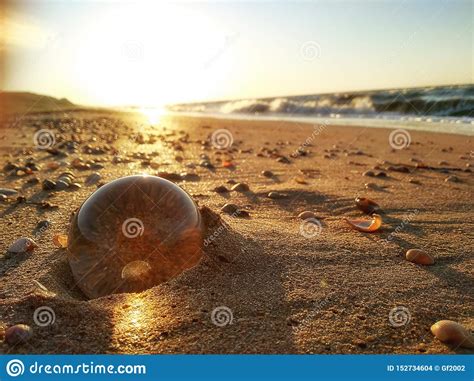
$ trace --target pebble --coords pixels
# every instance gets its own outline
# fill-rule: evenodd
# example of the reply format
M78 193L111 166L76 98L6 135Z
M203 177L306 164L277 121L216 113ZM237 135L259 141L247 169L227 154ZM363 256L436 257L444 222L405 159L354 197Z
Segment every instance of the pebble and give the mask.
M386 172L382 171L380 171L376 173L375 176L376 177L385 177L383 178L387 177L387 176Z
M215 187L214 190L216 193L225 193L229 192L229 189L226 187L222 185L221 186Z
M41 232L45 230L51 226L51 222L47 220L43 220L39 222L38 222L35 228L35 231L39 231Z
M373 177L375 176L374 172L369 170L370 171L366 171L361 175L369 177Z
M69 187L69 188L73 190L77 190L81 188L82 186L78 183L71 183Z
M457 176L451 175L452 176L448 176L445 180L445 182L452 182L456 183L460 182L460 180Z
M237 205L229 203L226 203L221 209L221 211L228 214L232 214L238 212L239 208Z
M0 201L2 202L7 201L8 197L2 194L0 194Z
M291 161L287 158L288 157L282 156L280 157L275 161L286 164L289 164L290 162Z
M425 265L431 265L435 262L433 257L429 254L422 250L416 249L411 249L406 252L406 259L411 262L418 264Z
M405 173L409 173L410 171L408 167L402 166L389 166L388 169L389 170L397 172Z
M231 189L231 190L239 192L244 192L249 191L249 186L245 183L238 183L234 185L233 185Z
M302 211L298 216L299 219L305 220L311 218L316 218L316 216L314 212L310 211Z
M362 197L356 197L355 201L357 208L367 214L372 214L379 211L380 209L379 205L374 201L370 199Z
M32 177L30 178L25 182L28 184L35 184L39 183L39 179L36 177Z
M31 327L25 324L18 324L8 328L5 332L5 340L8 344L13 345L25 343L30 340L33 335L33 331Z
M265 170L261 172L261 174L262 176L270 178L274 176L273 172L272 172L268 170Z
M54 181L47 179L43 181L42 185L42 189L45 190L54 190L56 186L56 183Z
M289 197L285 194L279 192L273 191L268 193L267 197L273 199L281 199Z
M99 173L95 172L94 172L87 177L85 181L86 185L91 185L96 183L102 179L102 177Z
M182 179L180 174L171 172L158 172L156 176L161 177L170 181L179 181Z
M64 190L68 188L69 188L69 183L68 183L65 181L61 180L57 180L54 189L59 190Z
M25 237L23 237L18 239L11 245L7 251L11 253L21 253L30 252L39 246L32 239Z
M474 338L472 334L463 326L455 321L447 320L442 320L437 322L431 326L431 331L436 338L445 343L448 343L457 347L460 347L472 349L474 348Z
M14 189L4 188L0 188L0 194L7 196L17 195L18 191Z
M59 248L66 248L68 244L68 236L63 234L58 234L54 236L52 241L55 246Z
M419 180L413 179L409 179L408 182L413 184L420 185L421 185L421 182Z

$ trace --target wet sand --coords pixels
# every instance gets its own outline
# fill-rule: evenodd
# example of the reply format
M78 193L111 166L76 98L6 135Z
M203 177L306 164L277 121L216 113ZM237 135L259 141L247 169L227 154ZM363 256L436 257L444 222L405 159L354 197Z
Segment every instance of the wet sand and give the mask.
M474 329L473 176L468 165L474 165L473 137L410 131L411 144L405 149L393 149L389 142L391 130L282 122L260 122L183 117L163 117L153 128L141 115L83 112L30 114L18 119L15 126L3 126L0 132L1 164L22 162L32 156L40 169L29 176L3 170L0 187L18 189L28 202L17 203L14 196L0 203L0 324L5 328L18 323L30 324L35 332L29 343L13 346L1 343L0 352L9 353L473 353L441 343L430 333L430 326L440 319L450 319ZM84 184L90 173L99 172L104 183L129 174L166 172L196 174L178 182L201 207L205 206L221 218L226 228L212 227L202 263L177 278L138 294L118 294L88 301L75 286L64 250L53 246L54 234L67 234L71 215L98 186ZM370 197L382 207L383 229L371 234L352 230L343 218L365 216L354 205L355 196ZM63 141L77 141L77 152L60 148L68 157L35 149L33 135L40 128L54 130L57 148ZM61 191L41 191L41 181L56 177L67 169L73 172L81 189ZM422 267L404 260L405 251L412 248L423 249L435 257L435 265ZM39 246L32 254L7 254L8 247L19 237L33 237ZM221 150L213 147L210 137L218 128L230 131L233 141L231 148ZM55 312L54 324L40 328L32 319L36 308L48 306ZM248 184L250 192L215 193L213 189L221 184L230 189L229 179ZM232 313L232 323L221 327L213 323L212 312L219 306ZM235 218L219 211L225 203L233 203L248 211L250 218ZM390 311L401 306L410 314L405 324L397 327L389 321ZM315 230L296 216L307 209L314 212L321 225ZM71 164L77 156L105 167L101 169L71 169ZM40 220L49 220L52 226L37 235L34 230ZM387 177L363 176L366 171L385 172ZM205 153L214 168L199 166ZM45 209L30 202L49 202L54 207ZM51 161L63 163L59 169L46 169ZM285 198L267 198L270 191L280 192ZM40 180L40 184L24 185L34 175ZM261 176L263 170L273 171L274 177ZM42 283L49 291L41 290L32 280ZM235 165L223 168L225 160ZM444 180L455 175L457 182ZM291 156L299 149L303 155Z

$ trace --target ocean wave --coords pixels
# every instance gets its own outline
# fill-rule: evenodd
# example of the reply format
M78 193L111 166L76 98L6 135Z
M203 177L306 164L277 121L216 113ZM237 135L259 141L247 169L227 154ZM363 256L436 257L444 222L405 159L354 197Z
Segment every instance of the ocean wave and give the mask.
M169 108L173 111L231 114L305 116L348 116L381 117L387 116L442 117L455 117L474 118L474 85L465 85L461 86L449 86L360 92L325 94L240 100L224 102L214 102L174 105Z

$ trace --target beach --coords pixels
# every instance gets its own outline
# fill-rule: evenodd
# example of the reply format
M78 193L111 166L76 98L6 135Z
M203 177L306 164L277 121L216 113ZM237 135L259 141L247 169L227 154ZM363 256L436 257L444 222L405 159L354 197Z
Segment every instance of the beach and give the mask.
M261 121L163 115L152 124L140 114L92 110L26 114L4 125L0 132L2 168L10 162L18 165L31 156L39 169L30 174L3 169L0 188L18 189L18 194L0 202L0 322L4 329L19 322L32 326L34 335L26 344L11 346L1 341L1 353L299 353L335 354L340 353L472 353L472 350L449 346L438 341L429 330L436 321L448 318L474 330L474 277L473 136L408 130L409 145L397 146L390 137L394 130L279 121ZM201 208L208 208L219 224L208 228L202 263L174 279L139 293L116 294L89 301L74 284L65 249L53 245L53 236L68 233L71 215L99 185L124 176L143 173L173 178ZM344 218L371 218L356 208L354 199L360 195L379 203L383 222L381 230L369 234L352 229ZM71 171L80 187L61 191L43 191L40 186L45 179L55 179L64 171ZM31 237L39 245L32 253L16 254L6 253L11 244L19 237ZM42 128L54 131L55 141L51 152L35 147L34 134ZM404 259L408 249L422 249L435 258L432 266L417 265ZM36 325L32 316L37 308L46 306L54 311L54 323L44 327ZM247 219L223 213L220 209L229 202L248 212ZM249 191L214 192L217 186L231 187L236 183L247 183ZM216 309L227 312L228 322L221 326L211 318ZM216 147L210 136L224 129L225 147ZM313 211L317 222L310 225L297 216L304 211ZM405 319L401 325L390 319L394 310L403 312ZM80 169L71 164L79 157L90 166ZM76 142L75 151L57 147L68 141ZM101 179L91 184L85 181L93 173L99 173ZM46 219L51 225L38 233L37 224ZM26 182L36 175L39 183ZM273 175L264 176L261 171L271 171Z

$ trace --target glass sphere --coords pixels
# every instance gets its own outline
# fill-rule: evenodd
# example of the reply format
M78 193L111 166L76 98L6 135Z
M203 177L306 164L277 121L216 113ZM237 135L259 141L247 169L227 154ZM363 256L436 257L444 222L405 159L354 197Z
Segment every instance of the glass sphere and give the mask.
M196 265L202 257L202 239L203 231L200 213L195 204L186 192L172 182L159 177L144 175L136 175L117 179L103 186L93 193L82 205L73 218L68 237L68 260L77 285L90 299L114 293L141 291L175 277L184 271Z

